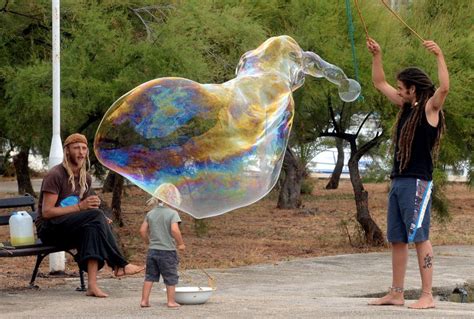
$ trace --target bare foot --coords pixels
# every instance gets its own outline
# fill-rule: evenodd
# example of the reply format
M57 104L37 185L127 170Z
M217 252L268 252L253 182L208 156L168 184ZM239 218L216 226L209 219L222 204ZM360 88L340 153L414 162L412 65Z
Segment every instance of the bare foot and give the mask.
M167 306L170 309L179 309L179 308L181 305L175 302L170 302L172 303L168 303Z
M149 302L145 302L143 300L140 304L140 307L144 308L149 307L150 307L150 303Z
M108 294L104 293L102 290L97 287L95 288L88 288L87 293L86 291L86 296L96 297L100 298L104 298L108 297Z
M433 297L431 293L422 292L422 294L417 302L414 303L408 306L408 308L413 309L426 309L435 308L435 305Z
M128 275L133 275L138 273L144 270L146 268L144 267L131 264L127 264L125 267L121 268L117 267L114 271L114 275L117 277L122 277Z
M377 305L375 306L390 305L403 306L404 304L404 297L403 293L395 292L391 291L386 295L385 296L378 299L372 301L367 304L370 305Z

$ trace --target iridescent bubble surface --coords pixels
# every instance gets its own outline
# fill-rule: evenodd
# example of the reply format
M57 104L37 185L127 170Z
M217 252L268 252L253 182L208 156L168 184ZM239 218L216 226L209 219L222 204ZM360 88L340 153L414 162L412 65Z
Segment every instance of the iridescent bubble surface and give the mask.
M279 176L292 124L294 109L292 92L302 85L306 74L325 78L339 86L339 95L346 101L354 101L360 93L360 86L353 80L348 79L341 69L323 60L313 52L304 52L290 36L280 36L268 39L257 48L244 54L236 68L236 78L221 84L202 84L183 78L160 78L144 83L124 95L114 103L106 113L95 135L94 149L98 159L106 167L120 174L142 189L166 203L197 218L212 217L251 204L265 196L275 184ZM159 194L160 184L173 184L179 191L181 199L179 204Z

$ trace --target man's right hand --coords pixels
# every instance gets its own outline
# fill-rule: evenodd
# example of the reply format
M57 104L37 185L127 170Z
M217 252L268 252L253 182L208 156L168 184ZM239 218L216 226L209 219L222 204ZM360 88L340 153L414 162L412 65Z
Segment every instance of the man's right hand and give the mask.
M178 250L183 251L185 250L185 245L183 244L181 244L177 246Z
M368 38L366 43L369 51L374 56L381 54L381 50L380 46L374 39L370 38Z
M90 195L92 196L89 196L80 202L79 205L80 210L96 209L99 208L100 204L100 199L99 197L95 195Z

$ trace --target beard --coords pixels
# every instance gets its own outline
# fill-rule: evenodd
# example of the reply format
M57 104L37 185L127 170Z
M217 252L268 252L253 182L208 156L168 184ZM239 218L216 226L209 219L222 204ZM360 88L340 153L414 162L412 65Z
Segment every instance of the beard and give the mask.
M74 166L81 168L85 165L86 159L85 157L83 158L69 156L69 162Z

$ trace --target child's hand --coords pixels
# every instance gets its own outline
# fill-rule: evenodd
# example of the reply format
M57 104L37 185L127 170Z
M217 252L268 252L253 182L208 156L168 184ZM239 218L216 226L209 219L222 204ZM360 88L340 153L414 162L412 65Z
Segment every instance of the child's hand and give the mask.
M185 250L185 244L181 244L177 246L178 250L183 251Z

